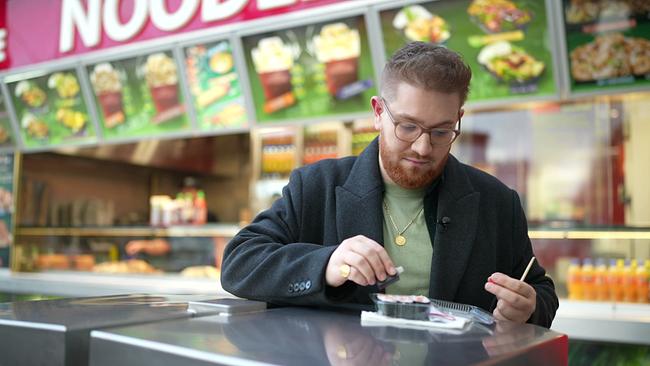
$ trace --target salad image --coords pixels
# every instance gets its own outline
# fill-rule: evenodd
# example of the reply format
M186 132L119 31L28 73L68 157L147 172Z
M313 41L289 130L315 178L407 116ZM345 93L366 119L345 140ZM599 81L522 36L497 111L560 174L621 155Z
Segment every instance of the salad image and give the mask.
M532 19L532 15L530 11L518 8L516 4L509 0L474 0L467 9L468 14L473 18L486 33L495 33L507 31L511 31L524 28Z
M419 41L435 43L444 43L450 36L449 24L441 17L431 13L426 9L419 5L413 5L402 8L396 15L393 21L394 28L404 31L405 36L412 41Z
M75 134L84 128L86 123L86 119L85 115L81 112L66 108L62 108L57 111L56 116L56 120L65 126L71 129Z
M43 105L47 98L46 93L40 88L35 84L29 81L20 81L16 86L15 95L20 98L28 107L35 108L39 107Z
M484 47L480 52L478 56L478 62L482 65L492 74L498 79L509 84L524 84L536 81L543 72L545 68L544 63L535 59L521 48L514 46L509 42L505 41L500 41Z
M34 138L41 139L47 138L49 134L49 129L47 124L43 120L39 119L31 113L26 113L22 119L22 128L26 129L28 134Z
M48 80L48 87L51 89L56 89L57 92L60 98L70 98L74 97L79 93L80 89L79 85L76 78L73 74L69 73L65 73L57 72L50 76Z

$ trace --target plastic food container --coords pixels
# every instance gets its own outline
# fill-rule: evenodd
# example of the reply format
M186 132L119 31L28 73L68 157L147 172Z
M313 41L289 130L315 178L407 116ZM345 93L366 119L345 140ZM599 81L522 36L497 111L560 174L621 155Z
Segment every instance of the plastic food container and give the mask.
M396 318L400 318L416 320L429 320L429 315L431 302L426 296L398 295L392 295L377 293L371 294L371 298L375 304L378 314Z

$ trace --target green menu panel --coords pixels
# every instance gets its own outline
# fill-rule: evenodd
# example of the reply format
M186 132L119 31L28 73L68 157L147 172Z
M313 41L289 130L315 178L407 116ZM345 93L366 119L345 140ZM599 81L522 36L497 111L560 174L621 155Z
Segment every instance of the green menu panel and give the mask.
M10 119L7 107L5 104L5 100L0 93L0 148L11 147L15 145Z
M187 77L193 104L195 108L200 129L204 131L213 131L227 128L246 127L247 117L240 82L235 65L230 42L225 40L207 44L195 45L185 48L185 58Z
M8 84L25 148L46 147L84 142L96 142L95 130L89 118L86 104L82 96L78 79L75 70L69 69L39 76L22 78L18 75L17 80L8 82Z
M363 16L358 16L256 35L244 37L243 43L258 122L267 122L300 119L369 111L369 100L376 92L372 61L367 39L367 32Z
M650 85L650 1L632 1L562 0L565 26L571 92L580 92L599 91Z
M103 62L88 66L87 70L94 93L98 113L104 138L108 140L142 137L151 137L173 133L189 129L190 125L179 84L178 68L170 51L153 53L132 58L107 62Z
M514 97L555 95L557 86L555 82L545 1L537 0L439 0L388 9L380 12L381 25L387 58L404 45L413 41L430 42L447 47L461 54L473 72L469 101L499 100Z

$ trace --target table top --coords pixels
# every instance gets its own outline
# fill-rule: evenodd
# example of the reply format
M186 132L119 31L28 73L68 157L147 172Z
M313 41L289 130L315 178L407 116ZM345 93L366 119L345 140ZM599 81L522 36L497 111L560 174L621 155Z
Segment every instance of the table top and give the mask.
M255 313L227 316L208 316L92 331L90 366L151 364L162 365L183 362L188 365L225 364L239 365L243 364L358 365L472 364L522 363L531 364L566 364L568 345L567 336L541 327L501 322L489 327L472 322L464 330L423 329L382 326L363 326L358 313L290 307L272 309Z

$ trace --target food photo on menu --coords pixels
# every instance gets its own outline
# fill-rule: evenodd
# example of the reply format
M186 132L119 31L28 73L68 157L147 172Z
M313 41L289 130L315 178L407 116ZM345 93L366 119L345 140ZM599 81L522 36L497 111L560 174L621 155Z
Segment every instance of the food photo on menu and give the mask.
M634 16L646 17L650 11L650 1L644 0L621 0L613 1L591 0L564 0L564 5L565 19L567 24L580 24L604 20L627 18Z
M87 120L87 115L76 109L75 107L80 104L80 87L76 77L71 73L66 73L58 72L51 75L48 80L48 87L56 91L58 97L54 103L56 108L55 117L56 121L69 129L74 134L81 134L86 126Z
M472 21L476 23L481 29L488 33L497 33L516 30L525 28L532 19L532 14L529 10L519 7L515 2L508 0L473 0L466 12L470 15Z
M272 113L277 110L286 108L296 103L296 99L293 91L291 71L294 65L294 61L298 53L295 48L285 43L283 39L277 36L260 39L257 47L253 49L251 53L255 69L263 90L264 98L264 110L268 113Z
M588 82L606 79L612 79L624 77L643 76L650 75L650 40L636 37L626 37L619 32L597 35L593 41L580 46L571 51L570 57L571 63L571 75L576 82Z
M27 147L61 143L63 141L92 136L94 132L90 124L84 101L81 94L80 85L74 71L60 71L29 79L20 80L9 84L13 94L18 122L23 132L25 140L24 142Z
M398 30L403 31L405 37L407 41L420 41L443 45L451 37L450 27L447 21L440 16L432 13L420 5L411 5L403 8L397 13L393 20L393 27Z
M179 95L178 74L177 68L173 59L164 53L155 53L148 56L144 65L144 74L147 86L148 86L155 109L155 114L152 120L153 124L159 124L165 122L181 115L184 111L183 105L180 101Z
M511 91L516 92L523 89L524 92L530 92L535 91L537 82L545 69L544 63L536 59L525 51L523 48L515 46L511 43L506 41L500 41L488 45L482 48L478 56L478 62L483 67L500 82L506 83L511 86Z
M109 63L106 62L96 65L90 75L90 80L98 100L101 112L104 118L104 125L108 128L112 128L125 122L125 116L123 108L122 93L123 87L121 74Z
M230 45L228 41L220 41L215 44L207 45L202 44L192 46L186 49L186 56L185 61L190 92L193 98L200 126L203 130L210 130L218 128L242 126L246 121L246 113L241 88Z
M320 33L314 36L313 41L313 46L316 57L318 61L324 68L324 72L327 89L331 97L337 99L346 99L359 94L369 87L368 82L359 80L359 59L361 52L360 38L358 29L350 29L346 23L339 22L325 25L321 28Z

